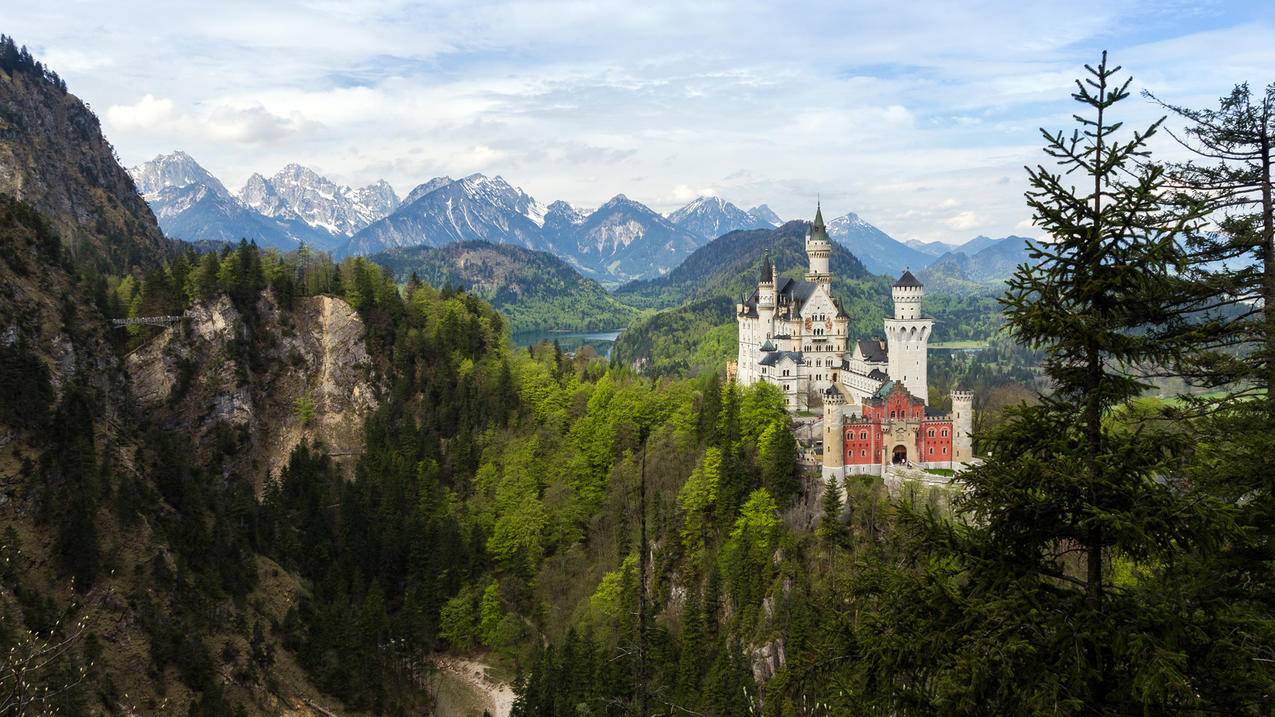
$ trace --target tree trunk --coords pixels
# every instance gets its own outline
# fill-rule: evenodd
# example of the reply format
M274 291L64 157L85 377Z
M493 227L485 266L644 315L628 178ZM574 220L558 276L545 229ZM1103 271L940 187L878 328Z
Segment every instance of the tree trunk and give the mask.
M1272 162L1271 136L1269 130L1272 106L1268 95L1263 107L1260 147L1262 211L1262 253L1264 265L1263 284L1266 367L1265 378L1267 407L1275 407L1275 211L1273 207L1271 166Z

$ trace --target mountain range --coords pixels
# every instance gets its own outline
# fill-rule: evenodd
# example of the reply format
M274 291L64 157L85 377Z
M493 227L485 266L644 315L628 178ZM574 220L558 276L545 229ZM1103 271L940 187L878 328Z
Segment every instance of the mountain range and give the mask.
M935 260L920 273L921 280L934 289L942 291L955 291L998 285L1012 275L1017 266L1029 260L1027 249L1028 238L1013 235L998 239L977 237L954 251L947 252Z
M441 247L456 242L480 240L551 252L583 274L609 285L666 274L702 244L732 230L773 227L781 220L766 204L744 210L718 197L701 197L666 216L620 194L588 213L559 200L545 206L501 177L474 174L458 179L436 177L415 187L401 200L384 180L359 188L341 186L300 164L289 164L270 178L254 173L237 193L230 192L224 184L184 152L176 151L131 168L130 173L168 236L189 241L233 241L250 237L262 245L288 250L304 243L342 256L371 254L411 246Z

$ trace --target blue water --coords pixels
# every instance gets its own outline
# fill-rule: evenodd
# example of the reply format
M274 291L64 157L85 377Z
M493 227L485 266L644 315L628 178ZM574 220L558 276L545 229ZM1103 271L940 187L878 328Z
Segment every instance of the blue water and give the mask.
M518 333L512 336L514 344L519 347L527 347L546 340L551 342L556 340L564 352L574 352L586 345L591 346L600 355L609 358L611 350L618 336L622 330L617 330L593 332L562 332L542 331Z

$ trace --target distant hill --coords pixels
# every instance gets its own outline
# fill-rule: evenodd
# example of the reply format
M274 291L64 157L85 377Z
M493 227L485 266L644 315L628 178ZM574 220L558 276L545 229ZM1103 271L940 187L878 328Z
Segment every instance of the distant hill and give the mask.
M891 237L883 231L851 212L828 221L827 230L830 237L853 253L872 273L896 277L906 269L917 270L925 267L936 258L932 255L912 247Z
M435 248L422 246L394 249L369 258L391 272L399 282L406 282L414 272L421 281L437 287L448 285L466 290L488 301L508 318L514 331L549 330L600 330L627 326L639 312L615 299L597 282L583 276L554 255L517 246L483 241L466 241Z
M808 265L804 244L807 222L791 221L774 230L749 230L729 233L700 248L664 278L629 283L614 292L617 298L634 306L664 309L635 321L617 340L612 358L655 375L671 375L717 368L734 356L737 337L733 306L741 297L755 289L765 255L773 258L782 277L801 278ZM835 243L830 267L834 275L833 293L851 320L851 331L863 336L878 335L889 304L891 278L871 274L849 250Z
M915 239L904 242L906 246L936 257L941 256L949 252L956 251L960 249L959 245L937 241L925 242Z
M775 229L740 230L723 235L695 251L667 275L656 279L631 282L615 290L615 296L625 303L640 307L665 308L713 295L726 296L736 300L741 293L755 288L763 257L768 251L783 275L800 275L808 265L804 242L808 224L803 221L791 221ZM840 280L868 278L871 274L855 256L843 246L834 243L831 270Z
M957 290L977 288L981 285L999 285L1011 276L1019 264L1028 261L1026 238L1012 235L999 239L979 238L975 240L981 248L971 254L964 251L949 252L936 260L921 273L921 280L938 290Z
M660 279L628 283L615 291L616 297L629 304L663 310L637 319L617 340L612 359L654 375L676 375L716 369L734 358L737 339L734 306L742 294L755 290L762 260L767 251L775 260L781 276L800 278L807 266L804 242L807 223L793 220L774 230L737 231L718 238L695 252L679 267ZM861 339L883 335L883 320L892 309L890 286L895 277L870 273L852 252L835 243L830 267L834 275L833 293L850 319L850 335ZM954 291L941 286L928 286L923 311L936 319L934 341L987 338L999 323L1000 309L987 285L967 282Z

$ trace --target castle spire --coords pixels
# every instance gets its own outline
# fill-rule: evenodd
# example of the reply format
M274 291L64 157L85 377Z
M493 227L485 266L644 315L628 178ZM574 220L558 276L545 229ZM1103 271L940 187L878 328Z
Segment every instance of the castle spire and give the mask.
M821 200L817 200L817 207L816 216L813 223L813 226L821 230L825 228L825 226L821 211Z

